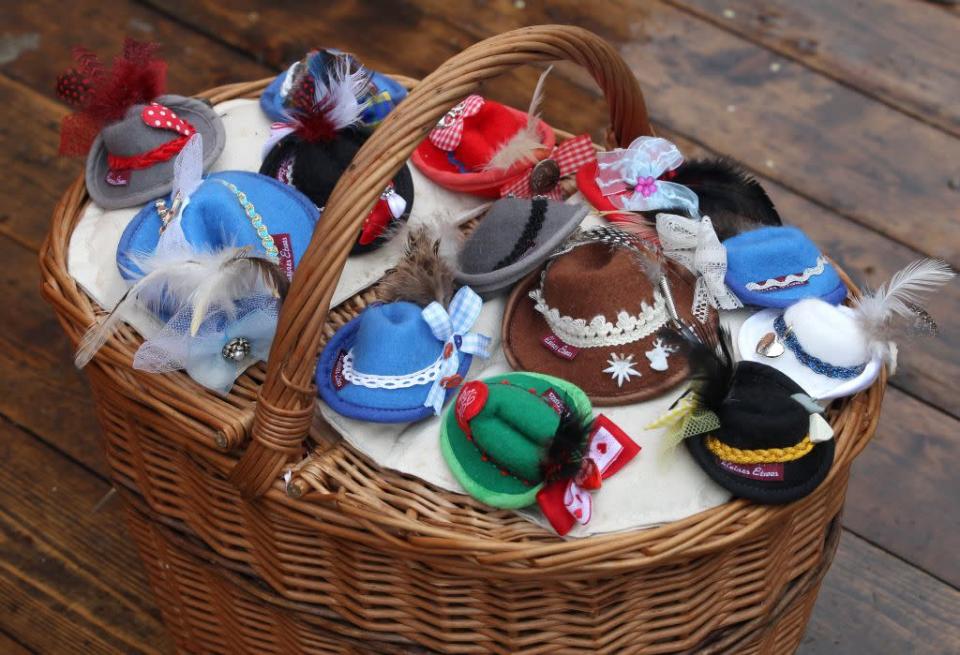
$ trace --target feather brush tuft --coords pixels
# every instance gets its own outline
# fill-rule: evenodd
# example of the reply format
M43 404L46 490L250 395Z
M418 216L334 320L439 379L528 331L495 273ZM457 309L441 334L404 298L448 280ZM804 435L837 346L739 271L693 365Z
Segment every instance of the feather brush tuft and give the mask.
M296 133L304 140L310 142L331 140L339 131L358 124L369 101L360 102L369 84L369 72L362 67L355 66L350 58L336 56L331 63L328 75L316 73L312 74L314 87L312 96L298 96L299 100L290 113Z
M185 307L192 307L191 336L196 333L211 308L221 309L229 313L233 312L236 300L257 295L271 295L281 298L285 296L289 282L279 267L271 261L250 255L249 247L239 248L226 248L212 252L196 251L187 256L182 253L173 252L135 258L135 262L144 274L123 296L112 311L89 328L78 345L75 361L77 368L83 368L117 330L133 308L139 306L154 314L166 311L175 313Z
M537 162L536 152L544 147L538 128L546 78L552 70L553 66L549 66L541 75L535 88L527 114L527 121L525 126L502 145L491 159L484 167L483 171L496 170L507 170L520 161Z
M408 234L404 255L396 267L387 272L379 285L379 296L385 302L408 301L424 307L435 300L446 307L453 295L453 270L448 257L444 256L444 242L448 240L433 230L425 227L419 227Z
M891 347L896 330L905 324L898 318L908 321L907 327L917 332L936 332L936 325L922 306L923 296L932 292L953 278L956 274L945 262L935 259L921 259L911 263L894 275L888 284L882 285L874 292L868 292L853 301L853 308L860 324L870 343L873 354L884 358L892 365L896 353Z
M586 452L590 430L592 426L592 418L589 414L585 415L578 414L570 408L571 404L567 402L567 408L561 416L558 428L541 464L547 481L571 479L575 477L580 470L583 458Z

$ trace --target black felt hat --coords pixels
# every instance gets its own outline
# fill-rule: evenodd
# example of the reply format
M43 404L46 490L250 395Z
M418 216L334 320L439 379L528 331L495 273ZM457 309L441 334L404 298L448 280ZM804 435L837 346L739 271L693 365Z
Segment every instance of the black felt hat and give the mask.
M753 362L739 362L734 369L727 393L713 410L720 426L684 440L696 461L713 480L739 497L763 504L779 504L791 502L810 494L825 479L833 461L835 446L833 439L826 435L811 434L811 425L814 430L828 429L818 413L817 407L797 384L781 372L769 366Z

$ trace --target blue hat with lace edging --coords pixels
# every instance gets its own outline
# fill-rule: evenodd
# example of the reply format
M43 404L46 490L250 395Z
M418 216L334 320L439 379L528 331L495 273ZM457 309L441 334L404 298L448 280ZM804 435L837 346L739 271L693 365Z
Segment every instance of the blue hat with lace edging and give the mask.
M787 307L804 298L818 298L835 305L843 301L847 294L847 290L835 269L809 237L800 229L790 226L770 226L744 232L724 241L727 258L726 284L744 304L765 307Z
M322 352L316 373L316 383L321 398L336 412L346 417L380 423L400 423L417 421L440 414L443 404L455 393L467 374L474 356L488 357L490 338L470 331L482 308L481 298L467 286L456 293L447 310L436 301L425 308L403 301L372 305L335 333Z
M267 87L260 96L260 105L265 114L273 121L284 120L288 113L285 107L296 89L296 85L302 81L305 75L323 74L332 61L339 57L347 57L356 68L361 66L351 55L335 49L312 50L301 60L294 63L285 71L279 74ZM380 123L389 113L407 94L406 88L385 74L369 70L369 86L362 100L369 102L362 114L361 126L372 127Z
M216 250L226 247L250 247L253 254L267 257L272 244L274 257L289 280L307 248L320 212L308 198L295 189L267 176L245 171L225 171L209 175L190 196L180 215L180 221L187 244L198 250ZM150 203L140 210L125 229L118 244L117 261L120 273L126 280L136 280L144 274L135 261L156 250L163 223L159 203ZM172 201L168 195L163 201L163 206L170 208Z

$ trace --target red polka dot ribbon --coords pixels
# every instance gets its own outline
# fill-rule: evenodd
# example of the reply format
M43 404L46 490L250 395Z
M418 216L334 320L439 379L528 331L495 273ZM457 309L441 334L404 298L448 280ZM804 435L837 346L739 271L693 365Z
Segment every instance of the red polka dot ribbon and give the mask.
M126 157L108 154L108 164L111 171L120 171L149 168L154 165L171 159L179 153L196 130L188 121L179 117L169 108L155 102L145 106L141 112L141 118L146 126L176 133L177 137L149 151Z

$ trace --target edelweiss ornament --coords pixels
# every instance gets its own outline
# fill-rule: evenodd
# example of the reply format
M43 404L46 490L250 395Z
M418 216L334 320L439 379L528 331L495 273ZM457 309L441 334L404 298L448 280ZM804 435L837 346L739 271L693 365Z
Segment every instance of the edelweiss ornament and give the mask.
M641 377L642 374L634 368L633 354L625 356L623 354L611 353L607 363L610 365L602 371L608 373L617 383L618 387L622 387L625 382L630 382L631 377Z

